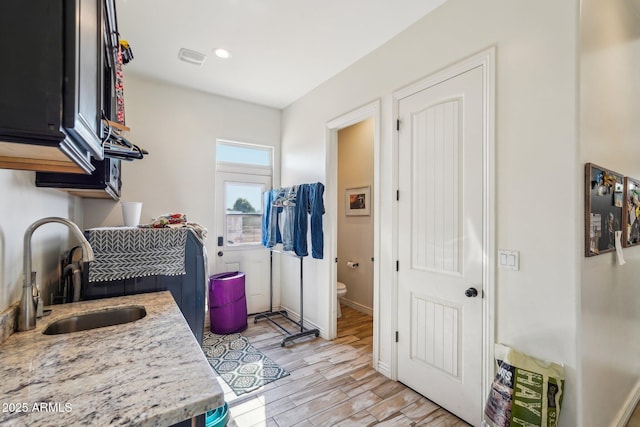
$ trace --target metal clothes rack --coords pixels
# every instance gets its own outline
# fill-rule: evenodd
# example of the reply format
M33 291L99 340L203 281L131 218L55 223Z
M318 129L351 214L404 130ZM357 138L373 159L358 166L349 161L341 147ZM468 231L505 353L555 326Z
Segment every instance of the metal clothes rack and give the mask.
M304 328L303 290L303 257L286 252L274 249L270 249L270 307L269 311L263 312L254 316L254 324L261 319L266 319L285 332L286 336L281 340L281 347L284 347L288 341L292 341L298 338L311 335L319 336L319 328L310 329ZM286 310L273 311L273 252L300 259L300 322L290 318ZM276 316L281 316L299 327L299 332L291 332L272 318Z

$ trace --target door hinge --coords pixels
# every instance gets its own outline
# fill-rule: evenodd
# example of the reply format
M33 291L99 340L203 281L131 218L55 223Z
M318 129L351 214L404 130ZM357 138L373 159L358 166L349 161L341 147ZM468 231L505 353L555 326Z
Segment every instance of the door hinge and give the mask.
M399 201L399 190L400 189L396 190L396 200Z
M398 273L399 269L399 260L397 260L396 263L396 270Z
M401 120L397 119L396 124L396 130L399 131L400 129L400 121Z
M399 341L399 332L397 331L395 331L395 342L398 343Z
M335 257L334 262L337 263L338 263L338 257Z

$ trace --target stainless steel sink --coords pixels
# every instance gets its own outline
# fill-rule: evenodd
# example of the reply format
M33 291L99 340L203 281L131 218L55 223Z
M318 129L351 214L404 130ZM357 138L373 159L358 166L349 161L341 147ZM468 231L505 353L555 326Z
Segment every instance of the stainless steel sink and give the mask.
M49 335L63 334L80 331L128 323L144 318L146 315L146 309L142 306L133 305L113 308L103 310L84 313L56 321L47 326L43 333Z

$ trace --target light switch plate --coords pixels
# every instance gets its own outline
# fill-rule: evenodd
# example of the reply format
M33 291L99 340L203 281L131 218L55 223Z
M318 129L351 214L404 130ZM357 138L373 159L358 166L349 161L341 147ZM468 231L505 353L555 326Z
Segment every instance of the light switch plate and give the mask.
M498 250L498 266L503 269L510 270L519 271L519 251L507 250Z

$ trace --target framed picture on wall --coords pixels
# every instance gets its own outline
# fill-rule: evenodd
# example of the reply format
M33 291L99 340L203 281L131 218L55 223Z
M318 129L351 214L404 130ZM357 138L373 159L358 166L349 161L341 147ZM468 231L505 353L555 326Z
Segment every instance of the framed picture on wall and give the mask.
M347 216L366 216L370 215L371 196L370 195L370 186L356 188L346 189L346 198L345 203Z
M623 175L588 162L585 166L585 256L590 257L615 250L615 232L623 229L624 179ZM624 234L621 240L625 241Z
M623 235L622 242L624 247L634 246L640 244L640 181L632 178L626 177L624 179L624 194L623 217Z

